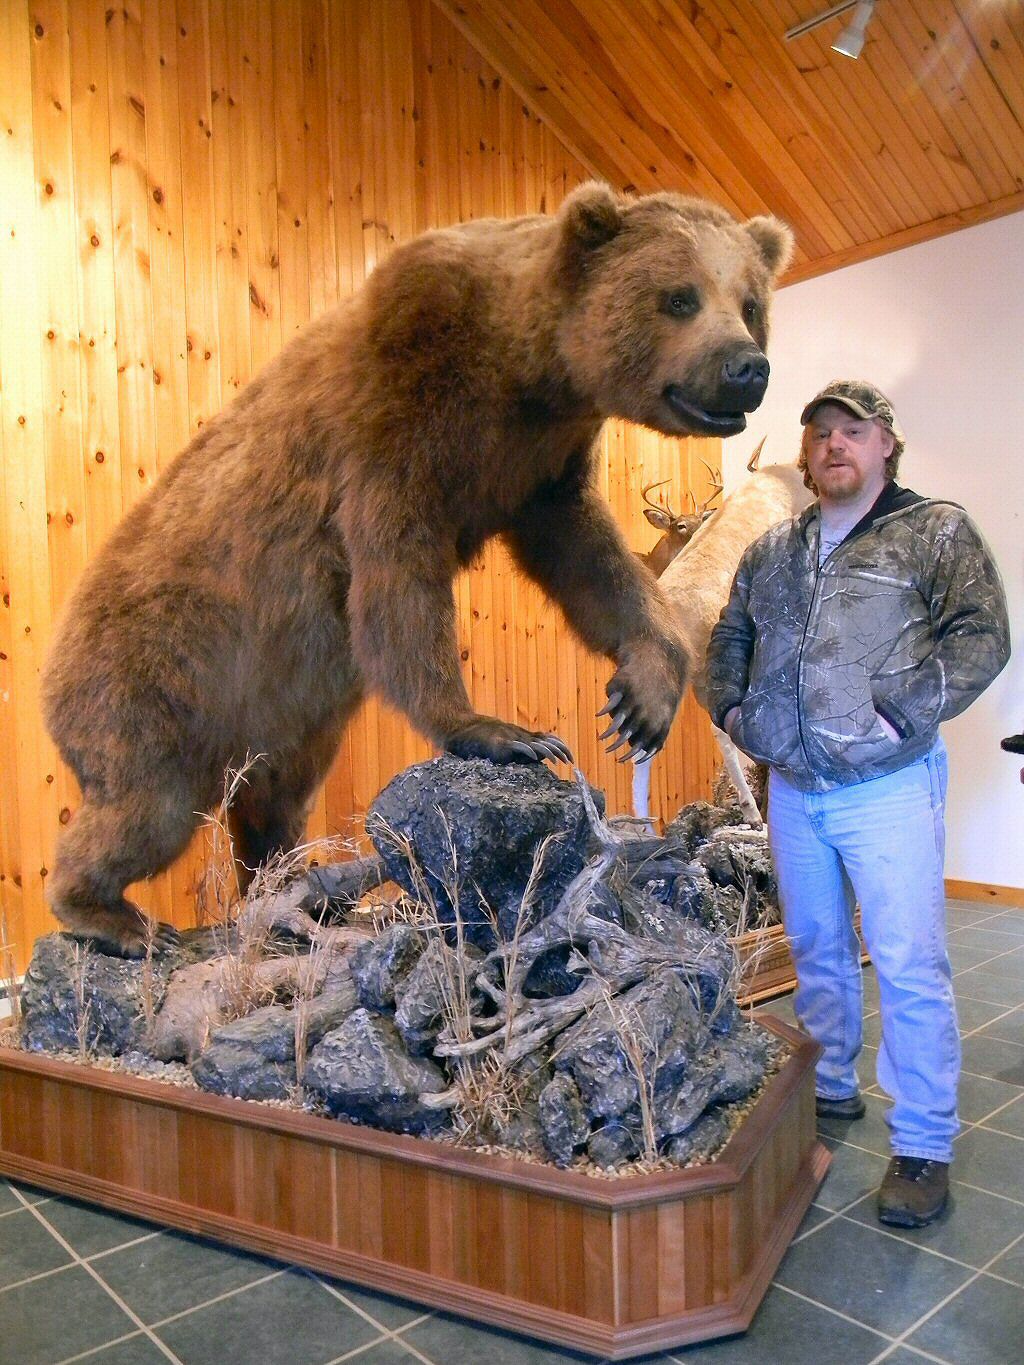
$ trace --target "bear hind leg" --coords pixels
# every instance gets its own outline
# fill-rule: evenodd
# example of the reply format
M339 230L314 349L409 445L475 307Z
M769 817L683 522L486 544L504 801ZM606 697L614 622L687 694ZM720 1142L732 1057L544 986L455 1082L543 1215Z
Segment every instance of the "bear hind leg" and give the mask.
M144 800L116 803L102 802L87 794L82 806L59 839L48 895L53 913L65 929L77 937L93 941L101 951L135 959L170 946L178 937L172 926L153 921L123 896L126 885L162 870L184 849L195 825L192 801L149 806Z
M227 813L239 890L244 895L258 870L278 855L289 852L302 844L316 792L326 776L338 747L345 722L360 698L354 692L346 701L342 714L326 724L296 752L277 761L272 769L254 769Z
M257 872L275 857L296 847L302 842L310 803L284 800L279 797L263 803L250 802L238 803L228 812L228 822L239 890L244 895Z

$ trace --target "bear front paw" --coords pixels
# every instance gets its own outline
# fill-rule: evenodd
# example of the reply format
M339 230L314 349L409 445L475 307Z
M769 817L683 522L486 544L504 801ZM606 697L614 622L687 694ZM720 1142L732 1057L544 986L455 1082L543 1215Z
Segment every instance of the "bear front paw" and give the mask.
M498 764L541 762L547 760L572 763L574 758L567 746L556 735L530 731L511 723L485 716L475 718L449 735L443 744L446 751L461 758L484 758Z
M611 722L599 736L600 741L614 737L606 752L613 753L625 746L629 746L617 761L626 762L635 758L642 761L660 750L665 744L685 686L685 673L675 660L657 656L646 650L623 660L605 688L609 700L598 716L611 716Z

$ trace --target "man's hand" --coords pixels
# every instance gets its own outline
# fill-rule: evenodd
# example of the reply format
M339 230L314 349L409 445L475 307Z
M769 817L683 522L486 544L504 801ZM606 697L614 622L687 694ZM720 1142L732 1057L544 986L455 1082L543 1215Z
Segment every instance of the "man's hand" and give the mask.
M876 712L877 719L880 726L887 738L894 743L900 743L902 738L897 730L880 713Z

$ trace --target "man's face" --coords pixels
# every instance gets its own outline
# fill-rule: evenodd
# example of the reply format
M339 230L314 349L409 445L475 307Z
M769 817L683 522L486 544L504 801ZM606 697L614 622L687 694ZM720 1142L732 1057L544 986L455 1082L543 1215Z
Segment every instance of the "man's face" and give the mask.
M854 501L869 492L880 493L886 479L885 462L894 447L894 435L876 419L862 419L840 404L823 403L816 410L807 426L805 447L808 470L822 500L840 503Z

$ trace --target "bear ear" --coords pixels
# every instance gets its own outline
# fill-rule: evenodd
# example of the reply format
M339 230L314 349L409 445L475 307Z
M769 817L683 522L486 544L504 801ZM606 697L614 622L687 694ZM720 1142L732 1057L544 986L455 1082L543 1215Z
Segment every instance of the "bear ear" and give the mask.
M756 244L771 276L775 278L781 274L789 263L794 249L794 237L790 228L775 217L763 215L752 218L745 223L745 228Z
M589 181L578 187L563 202L559 211L564 238L584 248L593 248L602 245L616 236L622 225L622 204L609 185L599 181Z

